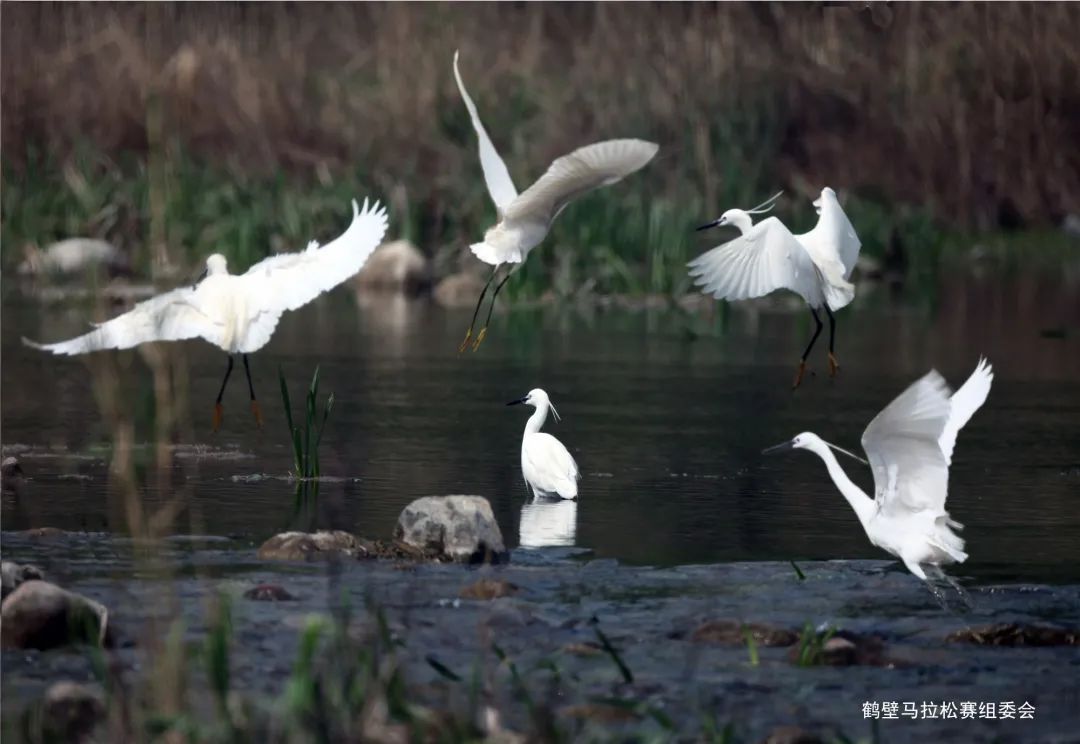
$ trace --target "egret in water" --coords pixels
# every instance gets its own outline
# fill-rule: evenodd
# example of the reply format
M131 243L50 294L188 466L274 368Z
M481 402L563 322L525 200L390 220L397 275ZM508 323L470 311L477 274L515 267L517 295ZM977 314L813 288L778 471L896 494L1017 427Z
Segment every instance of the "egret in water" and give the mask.
M521 465L524 478L535 498L554 497L565 499L575 499L578 493L577 482L580 477L576 462L561 442L551 435L540 431L550 410L556 421L560 420L558 413L544 390L536 388L520 399L510 401L507 405L527 404L534 407L535 411L527 421L521 445Z
M801 296L807 303L815 322L815 330L799 362L793 388L800 386L806 367L806 359L824 327L817 311L823 307L830 323L829 351L828 356L830 375L834 377L839 366L835 356L835 319L832 313L850 303L854 296L854 287L848 280L857 260L861 243L831 188L825 187L813 203L819 214L818 222L810 232L795 236L777 217L769 217L754 225L752 215L770 212L780 194L749 210L729 209L718 219L696 229L700 230L727 225L737 227L741 235L705 253L689 263L690 273L705 292L718 299L739 300L764 296L778 289L788 289Z
M546 237L554 220L570 201L597 187L613 184L643 167L652 159L658 150L657 144L635 139L610 140L583 147L555 160L541 178L519 195L504 163L491 141L480 119L475 105L467 92L458 69L458 55L455 51L454 71L457 84L478 138L480 160L487 188L497 208L498 222L486 231L483 241L470 246L473 253L482 261L495 267L483 288L467 332L458 351L464 351L470 339L486 292L503 264L512 264L495 288L486 320L473 345L474 352L484 339L497 295L518 264L523 263L529 252Z
M353 222L341 236L322 247L312 240L305 251L272 256L252 266L244 275L229 274L225 257L217 253L207 257L205 269L196 284L172 290L135 305L130 311L103 323L84 335L59 343L41 344L23 338L26 345L61 355L73 355L106 349L126 349L152 341L172 341L200 337L228 353L228 365L214 406L213 427L217 432L223 416L222 398L237 354L242 355L251 401L251 408L259 427L263 421L251 379L247 355L267 344L283 312L301 307L356 274L382 240L387 228L387 213L377 202L369 207L366 199L362 211L353 200Z
M764 450L768 453L805 448L822 458L833 481L853 509L871 543L898 557L912 574L925 581L940 601L944 599L933 581L947 581L964 594L942 571L940 566L965 561L964 542L952 529L963 529L945 510L948 486L948 470L958 432L986 400L993 378L991 366L981 358L974 372L960 389L952 394L940 374L933 370L910 386L874 418L863 433L862 444L872 470L876 496L872 499L850 480L840 466L833 450L861 459L807 431L786 443Z

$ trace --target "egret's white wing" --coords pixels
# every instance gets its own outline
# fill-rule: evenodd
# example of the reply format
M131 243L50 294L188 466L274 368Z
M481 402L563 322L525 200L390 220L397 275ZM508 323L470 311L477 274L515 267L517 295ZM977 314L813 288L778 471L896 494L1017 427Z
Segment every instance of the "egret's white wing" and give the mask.
M965 426L972 416L984 403L988 395L993 379L992 368L984 358L980 358L979 362L974 372L968 379L951 397L949 415L944 429L938 441L947 463L951 463L951 458L959 430Z
M527 480L531 481L533 486L546 493L556 493L565 498L574 498L577 494L578 466L563 444L550 434L541 432L529 435L523 442L523 464Z
M25 345L60 355L76 355L104 349L127 349L147 342L180 340L200 337L217 345L222 345L226 329L224 320L214 309L207 292L201 290L205 285L201 284L197 287L183 287L162 294L137 304L129 311L96 326L93 330L81 336L65 341L51 344L42 344L23 338Z
M660 147L653 143L635 139L605 141L580 148L555 160L545 174L509 205L505 212L505 219L530 219L552 220L573 199L592 189L614 183L645 166L655 155Z
M386 210L376 202L371 207L366 199L361 210L353 200L353 222L341 236L321 247L313 240L303 252L275 255L256 264L241 276L246 294L247 328L238 350L244 353L254 351L267 343L282 313L302 306L358 273L377 246L382 242L388 224Z
M689 263L690 273L702 290L718 299L739 300L763 296L781 288L789 289L801 295L814 306L820 304L822 295L816 266L803 246L777 217L769 217L754 225L744 234L703 254Z
M458 51L454 53L454 72L458 88L469 114L478 138L480 161L489 193L501 216L507 207L518 195L507 168L490 139L481 121L474 103L466 90L458 68Z
M876 498L882 510L891 513L902 511L914 512L926 509L942 513L947 495L948 463L938 442L948 420L950 408L949 397L950 391L940 373L931 371L906 389L872 420L862 435L862 444L873 471Z
M844 279L849 279L857 262L861 247L861 243L852 224L841 207L837 203L836 226L836 233L835 238L840 259L844 266Z

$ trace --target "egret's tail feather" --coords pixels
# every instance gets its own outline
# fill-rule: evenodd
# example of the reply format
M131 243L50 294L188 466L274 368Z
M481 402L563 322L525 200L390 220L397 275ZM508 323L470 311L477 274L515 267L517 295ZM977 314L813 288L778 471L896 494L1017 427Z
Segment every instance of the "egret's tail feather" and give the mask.
M497 265L502 262L497 258L495 248L489 244L484 242L476 243L470 245L471 250L477 258L486 263L493 265Z
M936 530L931 539L931 544L950 558L953 562L963 563L969 555L964 551L965 541L953 532L951 528L963 529L962 525L945 514L936 519Z

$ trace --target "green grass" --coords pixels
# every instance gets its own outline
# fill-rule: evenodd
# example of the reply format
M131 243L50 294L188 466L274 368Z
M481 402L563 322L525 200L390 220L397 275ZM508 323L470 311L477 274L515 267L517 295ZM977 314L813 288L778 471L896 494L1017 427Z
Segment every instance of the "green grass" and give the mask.
M318 450L326 423L334 404L334 394L330 393L323 408L321 422L318 417L318 394L319 368L316 367L305 399L303 428L294 424L288 386L283 372L279 367L279 379L282 401L290 436L294 460L293 473L298 480L317 480L320 475Z

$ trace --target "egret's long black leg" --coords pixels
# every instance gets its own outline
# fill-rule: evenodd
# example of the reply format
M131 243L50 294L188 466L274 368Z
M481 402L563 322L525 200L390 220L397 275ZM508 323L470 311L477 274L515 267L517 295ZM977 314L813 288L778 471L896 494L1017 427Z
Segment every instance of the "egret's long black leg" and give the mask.
M489 287L499 268L497 264L485 284L481 292L465 337L459 348L459 354L463 352L467 346L472 334L473 329L484 298Z
M222 401L224 392L229 378L233 368L234 361L231 353L228 357L228 362L227 369L225 374L214 406L213 423L213 432L218 431L223 417L223 410Z
M251 409L257 423L257 426L261 428L263 421L259 404L256 398L250 373L248 358L246 354L243 354L243 361L249 389L251 404Z
M835 331L835 319L828 305L826 303L825 310L829 320L830 326L829 352L828 356L830 373L830 377L835 377L839 365L834 353Z
M815 330L800 360L792 390L798 388L802 381L805 372L806 360L816 341L821 333L823 328L823 324L815 309L811 306L810 311L814 319L816 326Z
M513 269L510 269L502 280L497 284L493 294L486 319L484 325L481 329L475 342L472 351L476 351L486 335L486 331L490 322L497 297L501 289L506 283L513 273Z

